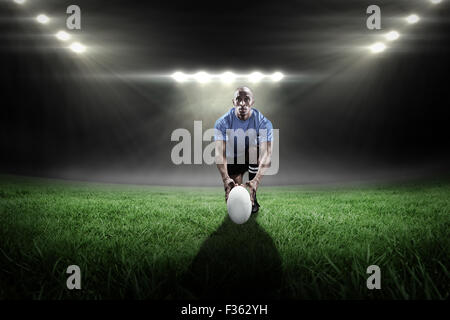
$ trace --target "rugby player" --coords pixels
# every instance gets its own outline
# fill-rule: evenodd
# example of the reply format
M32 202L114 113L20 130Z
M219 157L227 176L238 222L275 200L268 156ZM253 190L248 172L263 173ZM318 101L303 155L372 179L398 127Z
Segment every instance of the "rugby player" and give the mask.
M235 92L232 101L234 107L216 121L215 126L215 151L217 167L221 175L225 191L225 201L227 201L229 193L234 186L238 185L242 185L244 172L248 172L248 180L245 185L249 188L252 205L252 213L258 212L260 206L256 198L256 192L260 184L265 171L270 165L272 145L272 124L261 112L254 108L255 98L253 92L247 87L238 87ZM241 128L246 137L242 141L235 133ZM244 142L245 146L238 144Z

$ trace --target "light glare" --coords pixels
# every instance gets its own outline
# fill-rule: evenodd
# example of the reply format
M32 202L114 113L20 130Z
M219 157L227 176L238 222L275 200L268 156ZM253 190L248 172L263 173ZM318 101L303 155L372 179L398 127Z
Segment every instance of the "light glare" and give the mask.
M264 77L264 75L259 72L255 72L251 73L248 77L249 81L255 83L261 81Z
M246 80L254 83L259 82L265 78L266 78L274 82L278 82L285 78L285 75L281 72L277 71L271 74L264 74L260 72L256 71L250 74L237 74L231 71L226 71L222 73L218 74L212 74L205 71L200 71L196 73L190 74L184 73L180 71L176 71L169 76L174 80L178 82L184 82L195 81L199 83L206 83L215 81L219 81L225 84L230 84L240 79L246 79Z
M392 41L397 40L399 37L400 36L398 32L396 31L392 31L388 33L385 36L387 40Z
M176 81L179 82L183 82L187 81L187 75L182 72L176 72L172 74L172 78Z
M48 23L50 19L49 18L49 17L44 14L41 14L37 16L36 19L39 23L44 24Z
M70 39L71 38L70 34L66 33L68 32L63 31L60 31L54 35L58 38L58 39L62 41L66 41Z
M386 45L384 43L378 42L374 44L369 47L372 53L378 53L382 52L386 49Z
M202 71L195 74L194 77L198 82L202 83L206 83L210 81L210 75L205 72Z
M20 4L24 4L25 2L25 0L14 0L15 3Z
M276 73L272 74L271 79L275 82L281 81L284 77L284 75L280 72L274 72Z
M86 51L86 47L80 43L76 42L75 42L71 44L70 47L71 50L76 53L82 53Z
M225 72L220 76L221 81L225 83L233 83L231 82L235 81L236 75L233 73L229 71Z
M406 19L409 24L413 24L418 22L420 19L418 15L414 14L410 15L406 18Z
M441 0L432 0L430 1L434 4L438 4L441 3Z

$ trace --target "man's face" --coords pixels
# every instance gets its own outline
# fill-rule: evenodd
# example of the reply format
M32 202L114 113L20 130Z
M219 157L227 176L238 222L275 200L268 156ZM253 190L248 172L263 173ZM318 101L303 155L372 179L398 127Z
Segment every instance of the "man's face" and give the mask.
M237 91L233 100L232 100L234 107L235 107L240 118L247 118L249 115L252 107L254 103L254 98L251 92L250 92L244 90L240 91Z

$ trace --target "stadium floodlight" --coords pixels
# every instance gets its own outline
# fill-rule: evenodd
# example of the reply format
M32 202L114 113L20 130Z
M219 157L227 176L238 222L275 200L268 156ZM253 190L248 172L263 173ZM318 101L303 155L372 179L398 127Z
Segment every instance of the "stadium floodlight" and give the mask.
M378 53L382 52L386 49L386 45L385 44L381 42L377 42L370 46L369 49L370 49L372 53Z
M79 42L75 42L71 44L70 47L71 50L76 53L84 53L86 51L86 47L80 43Z
M385 33L385 38L390 41L393 41L398 39L400 35L397 31L391 31L386 34Z
M410 24L414 24L418 22L420 20L419 16L415 14L412 14L407 17L406 16L406 21Z
M47 24L49 21L50 20L49 17L44 14L39 14L36 18L37 21L42 24Z
M236 75L232 72L229 71L222 73L220 76L221 81L225 83L231 83L235 81L236 77Z
M55 34L56 38L57 38L62 41L66 41L70 39L71 38L70 34L66 33L68 32L62 31L60 31Z
M200 83L206 83L210 81L210 75L208 73L201 71L199 72L198 72L194 75L194 79L198 81Z
M430 1L434 4L438 4L441 3L441 0L432 0Z
M276 82L280 81L284 78L284 74L283 74L280 72L276 72L271 75L271 77L272 81Z
M14 0L14 2L21 5L25 3L25 0Z
M188 77L187 75L182 72L177 71L172 74L172 78L176 81L182 83L180 82L184 82L187 81Z
M251 82L256 83L260 81L264 78L264 75L262 73L258 72L254 72L252 73L248 76L248 80Z

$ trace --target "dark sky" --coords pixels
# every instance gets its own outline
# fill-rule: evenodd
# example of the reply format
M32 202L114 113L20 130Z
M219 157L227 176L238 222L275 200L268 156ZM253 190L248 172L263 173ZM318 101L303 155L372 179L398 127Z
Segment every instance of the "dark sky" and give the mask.
M382 31L371 31L366 28L366 11L369 1L212 1L208 2L138 1L76 1L82 10L82 30L75 33L89 48L85 55L77 56L62 47L50 33L64 27L65 10L71 1L36 1L20 8L11 1L1 0L0 5L0 65L2 77L1 157L0 172L103 181L160 184L215 184L220 178L214 166L176 166L171 163L170 152L175 143L170 141L170 133L177 128L192 129L194 120L202 120L204 129L212 127L215 120L229 109L234 88L212 83L205 86L176 84L171 81L139 81L126 75L140 73L171 73L177 70L195 72L199 70L247 72L258 70L265 72L281 71L303 77L275 84L249 85L255 91L258 107L280 131L280 174L267 179L270 184L331 182L439 175L448 174L449 147L448 121L449 91L448 87L450 19L448 2L433 7L428 1L378 1L382 11ZM402 37L385 52L375 57L361 47L373 42L390 29L402 29ZM39 26L30 18L41 12L57 17L50 26ZM412 12L424 15L417 25L405 26L399 18Z

